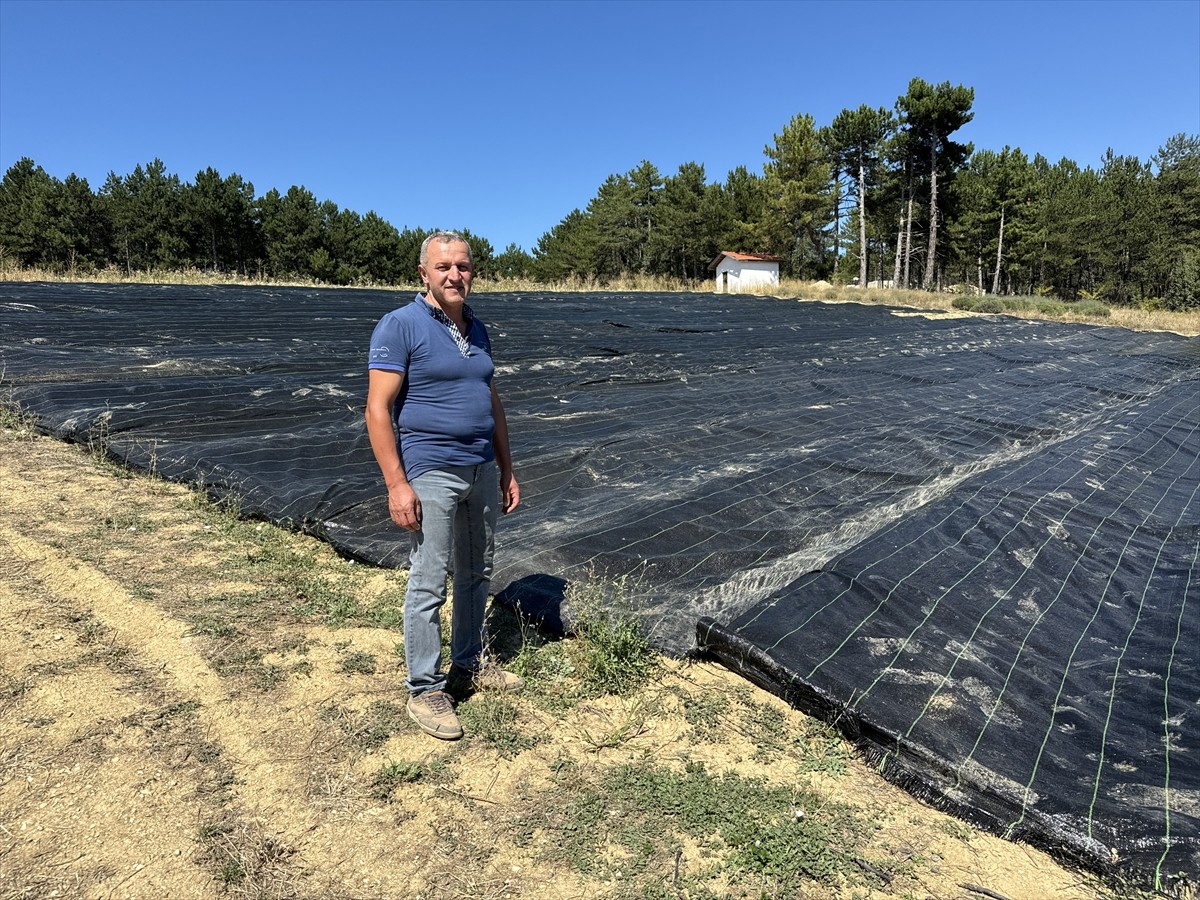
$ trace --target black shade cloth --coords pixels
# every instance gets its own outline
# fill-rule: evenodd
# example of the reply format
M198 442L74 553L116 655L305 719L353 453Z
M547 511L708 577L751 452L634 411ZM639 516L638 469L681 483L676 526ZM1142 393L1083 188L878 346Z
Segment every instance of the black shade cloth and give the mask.
M700 649L844 729L896 782L978 823L1099 868L1124 867L1147 882L1200 871L1200 768L1195 731L1200 702L1200 339L993 317L917 316L898 309L705 294L512 294L476 295L471 301L490 329L525 503L499 529L495 585L501 599L561 624L570 622L569 584L582 578L622 579L658 647L675 654ZM0 360L6 389L52 433L69 440L97 440L134 465L239 496L242 510L318 534L345 553L389 567L406 563L362 426L367 339L379 316L412 297L374 291L219 287L4 284L0 286Z

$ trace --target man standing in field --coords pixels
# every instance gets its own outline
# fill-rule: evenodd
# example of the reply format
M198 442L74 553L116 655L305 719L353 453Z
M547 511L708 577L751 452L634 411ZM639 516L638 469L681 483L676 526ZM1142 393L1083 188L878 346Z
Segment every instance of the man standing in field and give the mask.
M486 329L467 304L473 273L471 248L459 233L443 231L429 236L422 245L418 270L427 290L411 303L385 315L374 329L370 346L366 423L372 450L386 482L391 519L412 534L413 543L404 612L404 629L409 715L424 732L451 741L463 735L452 697L473 689L521 690L522 679L483 661L484 614L491 581L497 506L506 514L516 508L521 497L512 467L505 411L493 382L491 347ZM454 571L449 673L442 673L440 610L446 599L446 574Z

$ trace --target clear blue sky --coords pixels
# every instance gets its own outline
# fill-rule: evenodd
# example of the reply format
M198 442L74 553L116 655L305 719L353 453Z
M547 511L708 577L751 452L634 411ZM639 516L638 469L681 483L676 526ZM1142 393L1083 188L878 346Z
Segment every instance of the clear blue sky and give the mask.
M1016 148L1097 168L1106 150L1147 160L1175 133L1200 134L1200 0L877 2L637 2L568 0L533 2L249 2L0 0L0 170L27 155L57 179L76 173L98 191L110 170L122 176L157 157L186 183L207 166L252 181L257 194L302 184L318 198L361 213L373 210L398 227L464 227L489 239L498 252L512 241L528 250L575 207L585 207L605 178L649 160L666 176L690 160L704 165L709 181L721 181L738 164L761 173L764 146L799 112L825 125L843 108L893 105L913 77L975 88L974 119L955 136L982 149Z

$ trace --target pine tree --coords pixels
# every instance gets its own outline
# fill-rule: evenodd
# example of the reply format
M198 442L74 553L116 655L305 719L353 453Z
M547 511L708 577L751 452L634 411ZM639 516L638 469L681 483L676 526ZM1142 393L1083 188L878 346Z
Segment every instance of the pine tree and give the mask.
M865 104L855 110L844 110L835 117L828 131L830 147L836 164L852 175L857 206L859 261L859 283L865 286L868 280L867 223L867 190L877 179L884 141L894 124L891 114L884 108L873 109Z
M936 266L939 219L939 178L952 173L972 151L971 146L950 141L950 135L972 119L971 105L974 99L974 89L961 86L952 86L946 81L934 87L919 78L913 78L906 94L897 100L897 110L900 114L901 124L918 146L927 153L929 176L928 238L926 264L921 287L926 290L932 289Z
M49 264L50 252L45 241L50 221L50 199L54 186L53 179L30 158L24 157L10 167L0 182L0 259L13 258L22 266L35 266Z
M832 165L811 115L797 114L763 151L768 158L763 168L767 203L762 232L768 251L785 259L787 272L794 276L822 276L831 268L825 259L823 233L832 218L833 204L831 191Z

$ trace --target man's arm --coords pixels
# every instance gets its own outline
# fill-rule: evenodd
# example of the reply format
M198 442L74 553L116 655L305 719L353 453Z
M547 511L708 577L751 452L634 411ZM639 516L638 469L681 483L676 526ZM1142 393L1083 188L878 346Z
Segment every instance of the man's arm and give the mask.
M408 530L414 531L420 528L421 514L420 501L409 483L405 474L393 426L392 411L404 381L404 373L379 369L370 369L365 418L370 445L387 487L390 516L395 523Z
M493 439L494 452L499 470L502 502L502 511L506 514L514 510L520 504L520 489L514 474L511 455L507 422L503 405L493 382L491 389L493 415L495 424Z

